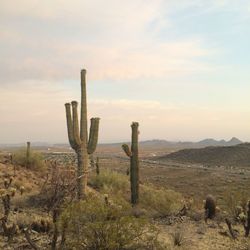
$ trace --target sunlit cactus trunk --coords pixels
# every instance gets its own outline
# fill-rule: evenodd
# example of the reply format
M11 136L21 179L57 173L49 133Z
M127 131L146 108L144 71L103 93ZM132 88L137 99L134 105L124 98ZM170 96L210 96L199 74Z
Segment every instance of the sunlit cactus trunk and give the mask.
M29 142L27 142L26 155L26 166L27 168L30 167L30 149L31 143Z
M71 104L66 102L65 106L66 110L67 126L69 142L71 146L75 151L77 155L78 166L77 169L77 191L78 199L82 199L86 194L88 174L88 154L93 154L96 148L98 138L99 122L100 118L91 118L90 134L88 138L87 123L87 111L86 88L86 70L83 69L81 72L81 108L80 129L79 127L77 106L79 105L76 101L72 101Z
M131 201L132 205L135 205L139 203L139 167L138 148L138 140L139 130L138 132L139 123L135 122L133 122L131 126L132 130L132 135L131 150L130 150L128 145L123 143L122 147L127 156L130 157L130 175L131 193Z

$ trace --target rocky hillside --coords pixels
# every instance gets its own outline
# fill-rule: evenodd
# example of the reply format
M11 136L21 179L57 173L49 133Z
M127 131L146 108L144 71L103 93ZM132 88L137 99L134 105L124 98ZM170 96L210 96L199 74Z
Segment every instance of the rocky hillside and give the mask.
M246 167L250 167L250 143L243 143L245 144L234 145L236 146L213 147L209 147L193 149L186 149L182 150L166 155L159 157L159 160L171 160L184 163L195 163L207 165L214 165L233 166Z

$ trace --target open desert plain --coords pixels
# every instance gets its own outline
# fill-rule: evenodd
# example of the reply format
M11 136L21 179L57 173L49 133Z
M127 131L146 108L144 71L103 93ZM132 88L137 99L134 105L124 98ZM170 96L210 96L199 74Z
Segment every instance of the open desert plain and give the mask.
M221 146L180 145L167 145L163 141L153 140L139 143L140 153L139 163L140 173L140 203L130 209L130 216L150 222L150 226L154 226L154 239L146 237L147 245L137 245L134 249L249 249L249 240L245 235L244 223L242 219L248 201L250 189L249 183L250 179L249 158L250 146L246 142L229 146ZM10 197L10 209L8 217L8 224L10 232L6 235L4 230L1 242L2 249L32 249L32 240L37 249L49 249L53 241L55 226L53 219L54 203L61 207L68 207L62 202L73 202L72 190L66 191L74 186L72 182L77 164L77 158L68 145L60 144L48 147L38 145L32 149L33 157L41 158L35 160L41 165L32 170L20 165L21 155L25 153L25 149L15 148L1 148L1 168L2 190L8 190L16 193ZM95 153L89 161L88 199L93 202L90 197L102 197L104 205L107 198L112 207L115 202L129 207L130 193L129 175L130 161L122 149L122 143L98 145ZM215 216L211 219L206 219L205 201L208 195L212 195L216 202L216 209ZM57 244L62 244L61 226L57 220L58 227ZM91 207L89 211L92 216L101 211L96 211L96 207ZM58 249L72 249L66 243ZM152 236L152 232L146 228L144 233ZM225 221L230 220L231 230ZM228 161L229 156L233 156L234 160ZM10 187L4 188L11 181ZM183 146L187 146L187 149L180 148ZM5 214L6 208L2 208ZM144 224L139 226L144 228ZM13 224L16 228L12 229ZM59 217L59 221L63 219Z

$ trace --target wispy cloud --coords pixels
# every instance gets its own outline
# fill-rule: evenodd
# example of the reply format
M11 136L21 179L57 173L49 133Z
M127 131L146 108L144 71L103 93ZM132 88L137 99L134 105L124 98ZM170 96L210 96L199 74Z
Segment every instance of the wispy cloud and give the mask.
M156 35L161 29L173 25L164 12L173 5L169 0L169 6L162 1L142 1L142 0L119 2L113 0L108 2L104 1L28 1L16 2L3 1L0 12L2 16L1 46L4 50L0 62L2 66L0 73L2 80L10 79L14 80L35 79L71 79L78 75L79 68L85 66L92 72L91 79L117 79L145 77L158 78L165 75L188 74L195 72L211 70L212 66L197 59L209 56L214 53L203 46L203 41L196 38L176 41L159 40ZM8 23L8 28L4 27Z

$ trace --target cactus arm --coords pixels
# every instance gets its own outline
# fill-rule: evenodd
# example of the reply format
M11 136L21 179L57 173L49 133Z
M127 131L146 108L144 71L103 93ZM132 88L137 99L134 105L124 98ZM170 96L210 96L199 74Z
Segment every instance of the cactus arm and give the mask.
M96 148L98 139L99 123L100 118L91 118L90 135L89 133L88 149L87 147L88 153L89 154L93 154Z
M82 142L85 141L85 145L87 145L88 135L87 118L87 105L86 88L86 71L87 70L83 69L81 71L81 112L80 129L80 138Z
M81 142L79 132L78 114L77 109L78 103L76 101L72 101L72 105L73 115L73 133L75 144L76 144L78 148L79 147L81 146Z
M131 151L130 150L128 145L127 144L123 144L122 147L123 150L128 157L131 157L132 155Z
M76 145L74 139L73 129L73 125L71 111L71 105L70 103L66 103L65 106L66 112L67 128L68 132L68 136L69 142L71 146L75 151L76 149Z

